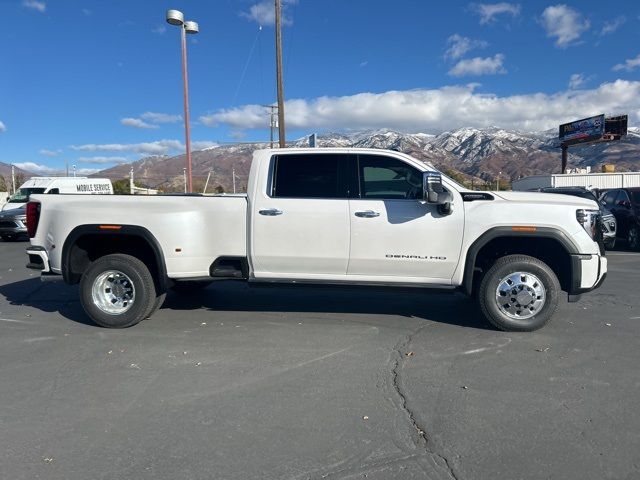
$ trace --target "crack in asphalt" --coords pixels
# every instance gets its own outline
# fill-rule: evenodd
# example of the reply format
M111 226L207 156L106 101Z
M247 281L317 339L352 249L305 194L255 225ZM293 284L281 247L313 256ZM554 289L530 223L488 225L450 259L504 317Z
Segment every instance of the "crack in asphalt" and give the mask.
M393 362L393 366L391 370L393 388L401 400L400 404L402 409L407 416L412 426L417 431L418 441L414 441L415 446L424 450L426 454L440 459L446 467L447 473L449 477L455 480L460 480L450 464L447 458L433 449L432 442L427 436L425 427L419 423L414 413L408 405L407 396L401 384L399 371L407 356L405 351L415 336L429 325L425 324L405 336L393 347L396 358Z

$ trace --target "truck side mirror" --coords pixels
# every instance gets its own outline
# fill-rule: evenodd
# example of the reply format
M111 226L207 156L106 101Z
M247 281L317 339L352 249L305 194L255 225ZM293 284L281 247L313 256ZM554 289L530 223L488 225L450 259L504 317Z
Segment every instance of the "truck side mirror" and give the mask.
M423 172L423 198L428 203L438 205L438 210L440 214L447 215L451 213L451 203L453 200L451 193L445 190L442 184L442 178L440 173L436 172Z
M423 197L428 203L433 204L439 204L438 198L440 193L444 192L444 189L442 185L442 179L440 174L436 172L423 172Z

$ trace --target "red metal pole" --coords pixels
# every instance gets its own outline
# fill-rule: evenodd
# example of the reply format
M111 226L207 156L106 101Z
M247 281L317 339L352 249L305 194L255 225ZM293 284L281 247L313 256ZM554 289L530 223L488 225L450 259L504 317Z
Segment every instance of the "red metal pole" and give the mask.
M188 84L187 61L186 30L182 24L181 29L182 61L182 69L184 89L183 95L184 97L184 110L185 132L185 139L187 171L187 187L188 193L192 193L192 166L191 157L190 134L189 102L188 95Z

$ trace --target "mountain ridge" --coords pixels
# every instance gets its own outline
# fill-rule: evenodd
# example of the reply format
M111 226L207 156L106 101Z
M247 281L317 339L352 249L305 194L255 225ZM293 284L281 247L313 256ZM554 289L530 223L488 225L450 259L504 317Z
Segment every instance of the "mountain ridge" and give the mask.
M407 134L391 130L344 133L329 133L317 136L317 147L347 147L397 150L411 155L420 160L431 162L437 167L455 171L482 181L492 181L499 175L503 178L514 179L535 174L560 173L560 150L556 130L526 133L493 127L481 128L462 128L435 135L424 133ZM212 174L207 191L217 187L227 192L232 191L234 171L236 179L236 191L243 191L246 186L253 149L268 148L269 142L221 145L214 148L192 152L192 166L195 190L201 191L210 170ZM133 167L135 181L148 187L175 191L183 187L182 173L185 162L185 154L174 156L158 156L146 157L133 163L118 165L92 175L114 179L129 178L129 171ZM613 163L619 171L640 170L640 127L631 127L627 136L623 140L570 148L569 167L590 167L594 169L604 163ZM307 137L288 142L288 147L308 147Z

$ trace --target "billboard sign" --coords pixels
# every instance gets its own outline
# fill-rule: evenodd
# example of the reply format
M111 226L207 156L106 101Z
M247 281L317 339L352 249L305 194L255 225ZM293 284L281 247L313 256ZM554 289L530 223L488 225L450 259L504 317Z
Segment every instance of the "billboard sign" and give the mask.
M628 117L629 116L625 115L618 116L606 118L605 123L605 134L610 135L616 138L627 135L628 123Z
M604 135L605 119L604 113L601 115L595 116L560 125L559 132L559 138L562 143L581 143L600 139Z

